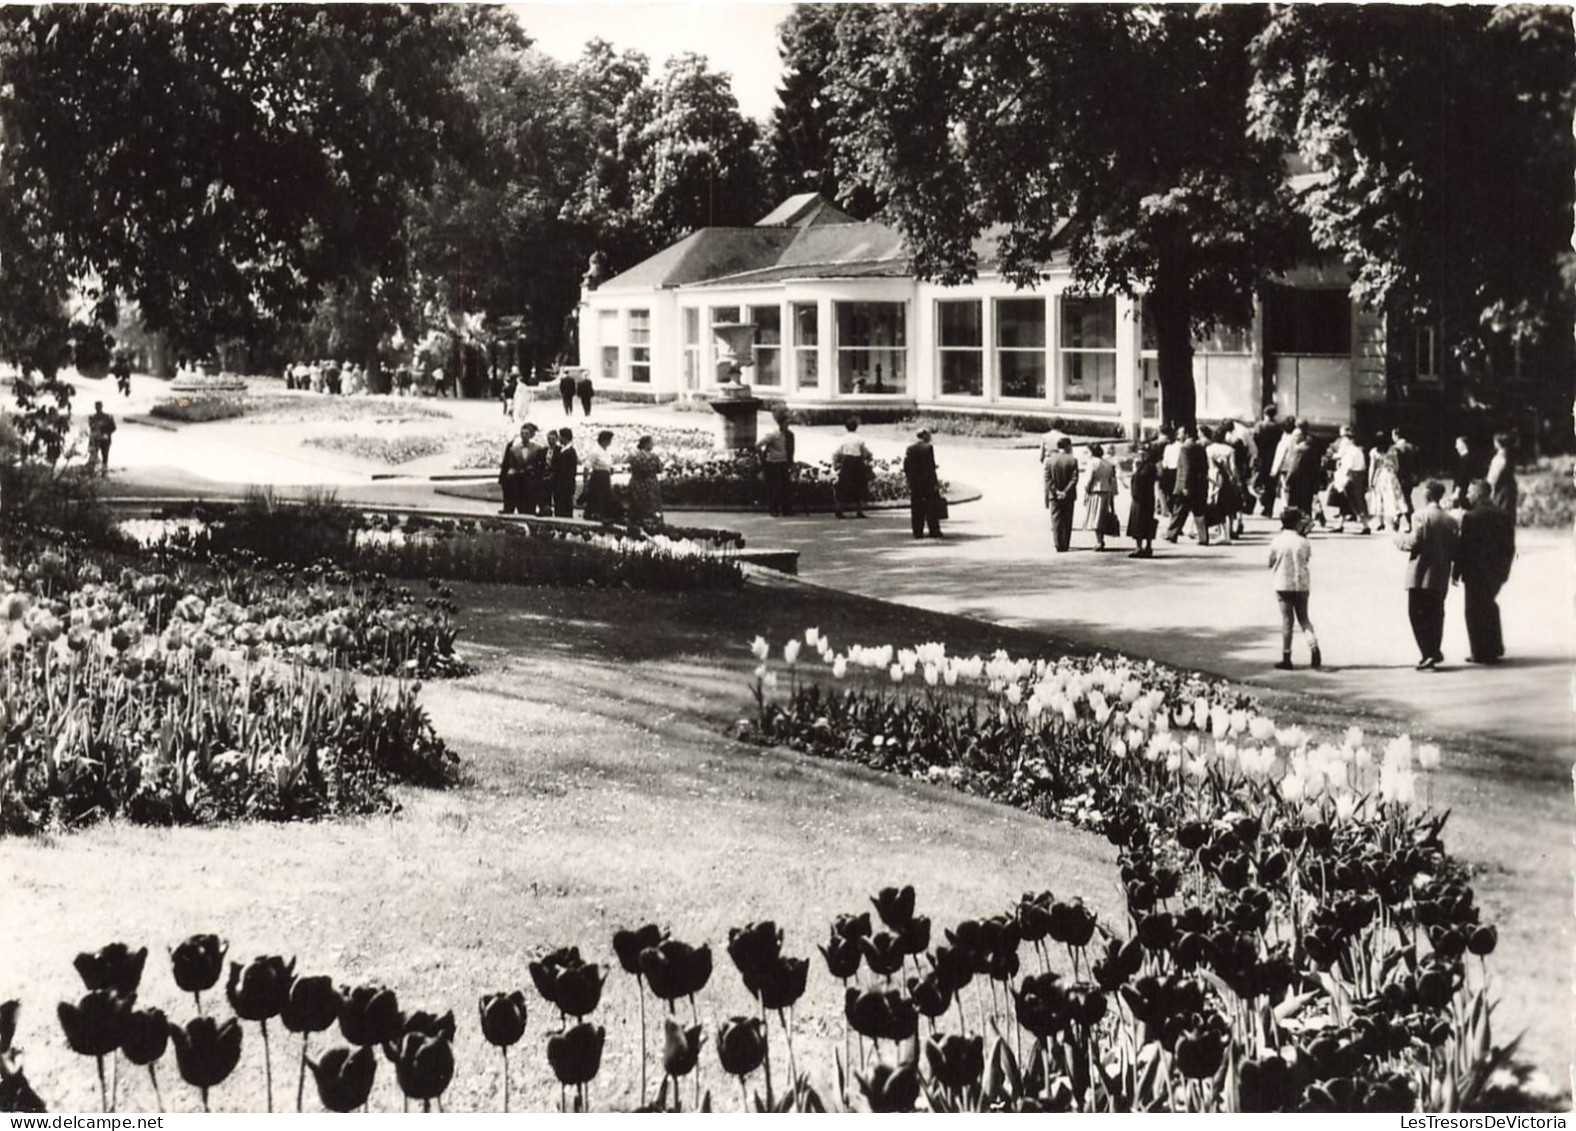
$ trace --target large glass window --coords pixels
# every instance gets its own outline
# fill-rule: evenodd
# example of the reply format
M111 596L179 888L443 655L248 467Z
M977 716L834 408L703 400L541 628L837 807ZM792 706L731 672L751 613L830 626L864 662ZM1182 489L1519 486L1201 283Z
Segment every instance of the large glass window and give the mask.
M779 387L782 383L781 350L782 341L781 326L781 308L775 305L749 307L749 320L755 325L754 338L755 384L770 387Z
M736 306L710 307L708 328L724 325L732 325L740 323L740 308ZM718 373L720 364L727 350L725 344L714 334L710 334L711 369L713 374Z
M685 390L697 390L700 385L701 365L700 334L700 312L697 308L687 307L682 310L682 323L684 358L683 376Z
M1000 395L1005 398L1045 399L1046 394L1046 312L1044 299L1039 298L997 300L995 305L996 325L996 364L1000 379Z
M1270 287L1266 301L1266 351L1272 354L1350 356L1352 347L1351 305L1348 293L1345 289L1308 290L1284 287Z
M819 364L818 304L814 303L792 303L793 335L796 379L799 388L816 388L819 384Z
M835 303L836 340L839 392L846 393L902 394L906 392L906 329L905 306L900 302Z
M616 381L620 379L619 368L620 353L619 336L619 319L618 312L613 310L598 311L598 341L600 345L601 357L600 375L603 379Z
M650 310L631 309L628 314L628 341L630 352L629 368L631 381L639 383L649 383L651 379L650 320Z
M1066 403L1089 404L1116 404L1116 305L1114 297L1078 297L1064 296L1061 301L1061 399Z
M947 396L983 396L983 342L982 303L977 300L948 300L937 303L938 345L941 394Z

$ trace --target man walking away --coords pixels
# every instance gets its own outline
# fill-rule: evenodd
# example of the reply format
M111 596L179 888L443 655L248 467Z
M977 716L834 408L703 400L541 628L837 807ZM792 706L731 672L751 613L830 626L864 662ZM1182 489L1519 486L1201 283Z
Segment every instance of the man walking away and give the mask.
M1415 524L1413 532L1397 540L1397 545L1409 554L1406 576L1409 618L1421 656L1417 669L1434 670L1444 659L1440 650L1445 616L1445 602L1457 549L1459 534L1458 523L1440 506L1446 490L1442 482L1431 479L1424 485L1425 505Z
M757 451L761 462L768 513L774 516L786 516L791 508L790 485L795 453L795 437L789 425L786 409L780 408L772 414L777 427L757 444Z
M833 453L833 463L836 474L834 489L834 506L837 519L845 518L843 511L851 505L859 518L866 518L864 508L872 456L864 441L856 434L860 423L857 417L850 417L846 423L846 435Z
M1418 484L1418 459L1416 447L1407 440L1401 428L1392 429L1392 451L1394 455L1397 483L1401 496L1401 516L1405 521L1408 534L1412 531L1414 508L1413 496Z
M1254 459L1254 482L1261 514L1265 517L1272 517L1275 501L1278 491L1278 482L1272 470L1276 451L1283 433L1276 420L1277 410L1273 404L1265 407L1261 420L1255 426L1252 433L1252 444Z
M1181 432L1182 441L1178 454L1175 490L1173 497L1172 517L1165 536L1167 541L1176 543L1188 518L1192 516L1200 545L1207 545L1209 541L1207 510L1209 478L1208 458L1203 447L1198 441L1196 427L1186 425Z
M922 429L917 434L916 442L907 447L903 466L910 497L911 526L914 539L924 538L927 530L930 537L941 539L939 478L930 431Z
M572 417L574 402L577 390L577 382L575 376L566 370L559 379L559 388L561 399L566 417Z
M582 372L576 383L577 392L584 416L590 418L594 389L592 380L587 372Z
M1045 470L1047 501L1051 511L1054 545L1058 553L1069 551L1079 475L1078 461L1072 453L1070 439L1064 435L1059 441L1057 450L1047 462Z
M1458 551L1454 569L1454 580L1464 586L1465 619L1470 646L1469 662L1487 664L1497 663L1505 655L1497 596L1509 576L1515 554L1514 518L1494 505L1488 483L1479 479L1468 486L1469 509L1460 518Z
M1309 616L1308 607L1311 584L1310 562L1311 546L1303 530L1306 520L1304 514L1296 506L1287 506L1282 513L1282 530L1270 543L1269 563L1282 619L1282 658L1275 668L1282 670L1293 670L1292 645L1294 621L1300 626L1311 650L1311 667L1318 670L1323 663L1316 635Z
M1369 478L1366 454L1355 440L1351 425L1341 425L1337 457L1336 480L1342 494L1344 504L1337 533L1344 531L1345 519L1348 514L1361 523L1360 533L1365 535L1371 532L1367 499Z
M101 477L107 477L107 467L112 438L117 426L114 418L103 410L102 402L95 402L95 410L88 420L89 438L89 471L97 464Z

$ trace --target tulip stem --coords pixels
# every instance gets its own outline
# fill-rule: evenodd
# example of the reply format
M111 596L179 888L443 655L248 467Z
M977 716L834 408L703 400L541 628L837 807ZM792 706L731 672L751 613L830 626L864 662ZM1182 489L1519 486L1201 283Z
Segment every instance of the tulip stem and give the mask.
M309 1036L309 1032L303 1032L297 1092L297 1113L303 1112L304 1084L305 1075L307 1068L307 1056Z
M766 1103L768 1111L772 1110L774 1106L771 1066L769 1027L769 1020L764 1004L762 1004L762 1028L764 1052L764 1064L766 1091Z
M200 1090L202 1109L204 1113L209 1113L209 1089L203 1086Z
M104 1065L104 1059L101 1055L96 1057L97 1069L101 1094L101 1111L108 1113L109 1109L108 1093Z
M193 991L194 998L197 1012L199 1017L203 1016L203 1012L200 991Z
M114 1111L118 1105L118 1069L119 1057L118 1052L112 1053L111 1060L110 1111Z
M506 1115L509 1111L510 1091L510 1073L508 1051L506 1046L501 1049L503 1060L503 1110Z
M641 1036L641 1106L646 1106L648 1093L647 1061L648 1057L647 1042L647 1027L644 985L643 979L637 974L637 986L639 993L639 1009Z
M268 1113L272 1113L272 1087L271 1056L266 1017L260 1022L265 1064L265 1085L266 1109Z
M164 1111L161 1093L156 1073L156 1064L150 1063L148 1067L150 1078L155 1095L157 1108L161 1115Z

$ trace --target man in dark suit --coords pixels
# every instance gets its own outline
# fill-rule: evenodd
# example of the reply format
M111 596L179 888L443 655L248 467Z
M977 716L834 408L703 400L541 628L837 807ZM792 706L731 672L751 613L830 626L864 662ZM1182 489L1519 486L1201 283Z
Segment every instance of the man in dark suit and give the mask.
M1197 426L1186 426L1183 431L1183 441L1179 452L1172 517L1165 536L1168 542L1177 542L1188 517L1193 515L1200 545L1208 545L1208 526L1205 512L1208 499L1208 460L1204 449L1197 439Z
M1272 470L1276 451L1284 432L1277 421L1277 409L1273 404L1265 407L1261 420L1255 425L1252 435L1252 444L1254 460L1254 482L1261 513L1265 517L1272 516L1279 484Z
M535 480L532 471L532 450L541 451L534 439L538 428L533 424L527 423L521 426L519 437L510 439L504 451L499 476L503 497L503 514L520 514L531 515L535 513L532 486Z
M566 417L572 417L574 402L577 390L577 381L574 374L565 370L559 380L559 391Z
M1408 532L1411 532L1414 509L1413 495L1418 483L1418 456L1416 447L1407 440L1399 426L1392 431L1392 451L1395 461L1396 475L1403 501L1402 513L1406 521Z
M930 537L941 538L939 480L930 431L922 429L918 432L916 442L907 447L903 466L910 497L911 525L914 539L924 538L927 529Z
M1397 545L1410 553L1405 577L1409 600L1408 610L1414 636L1421 654L1417 670L1434 670L1444 659L1440 650L1445 616L1445 603L1457 550L1459 531L1458 522L1440 506L1446 489L1440 481L1431 479L1424 486L1425 506L1416 518L1412 532L1398 539Z
M1055 451L1045 463L1046 501L1051 510L1054 544L1057 552L1065 552L1070 548L1070 544L1079 475L1078 461L1072 453L1071 440L1064 435L1058 439Z
M1515 554L1515 530L1513 517L1493 504L1489 486L1484 480L1475 480L1468 487L1468 510L1460 517L1458 550L1454 568L1454 579L1463 585L1465 597L1465 618L1471 650L1468 662L1493 664L1504 656L1504 648L1497 594L1508 579Z
M574 499L578 476L578 454L574 446L574 434L572 429L565 427L558 431L559 444L553 452L550 470L553 512L554 517L573 517Z

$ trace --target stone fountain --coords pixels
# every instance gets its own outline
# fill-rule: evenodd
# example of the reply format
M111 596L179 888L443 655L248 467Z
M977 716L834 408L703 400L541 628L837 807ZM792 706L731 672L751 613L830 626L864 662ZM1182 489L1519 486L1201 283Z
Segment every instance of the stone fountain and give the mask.
M730 450L753 449L757 439L757 415L764 402L753 394L753 389L742 381L742 370L754 365L752 351L755 329L752 323L715 324L712 331L720 354L716 369L716 388L710 404L722 419L720 447Z

